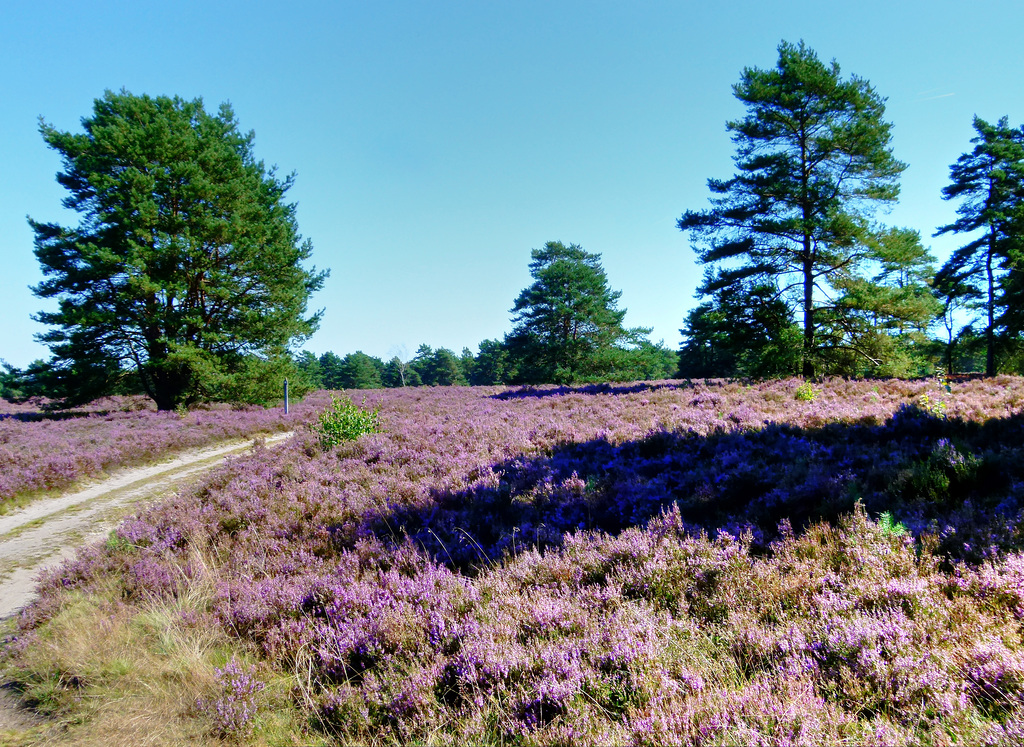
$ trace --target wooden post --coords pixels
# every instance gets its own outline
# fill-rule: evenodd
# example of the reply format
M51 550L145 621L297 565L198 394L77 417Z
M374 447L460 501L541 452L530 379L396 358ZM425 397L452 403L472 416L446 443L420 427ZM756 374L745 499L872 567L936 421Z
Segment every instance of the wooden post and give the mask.
M289 396L288 381L286 377L284 380L284 413L287 415L289 412Z

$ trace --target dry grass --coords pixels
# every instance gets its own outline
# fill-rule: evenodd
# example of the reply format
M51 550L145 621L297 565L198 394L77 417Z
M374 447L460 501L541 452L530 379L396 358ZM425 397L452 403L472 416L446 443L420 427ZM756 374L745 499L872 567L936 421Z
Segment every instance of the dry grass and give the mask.
M115 587L96 593L66 592L59 613L42 627L30 650L19 653L16 666L9 664L4 677L22 684L25 702L46 718L45 722L23 732L0 732L0 743L27 747L38 745L199 745L224 743L211 734L209 718L196 706L197 700L214 696L217 689L216 669L234 656L244 660L245 655L220 627L188 624L189 616L204 612L214 591L208 578L195 580L177 600L151 600L141 605L126 606L117 597ZM308 740L299 738L302 718L289 704L293 680L284 675L260 671L261 678L268 681L263 700L275 707L262 709L254 743L305 744Z

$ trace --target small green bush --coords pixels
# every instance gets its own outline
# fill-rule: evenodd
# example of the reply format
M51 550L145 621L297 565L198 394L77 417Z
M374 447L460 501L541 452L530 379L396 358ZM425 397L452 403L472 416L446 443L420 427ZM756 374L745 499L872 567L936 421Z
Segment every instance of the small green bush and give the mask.
M908 535L908 528L901 522L897 522L893 517L892 513L887 511L880 514L878 523L883 535L890 537L902 537Z
M796 388L794 396L799 401L811 402L815 399L816 393L811 382L804 382Z
M332 405L320 413L317 424L314 428L324 449L329 449L343 442L356 440L363 434L380 432L379 406L373 410L366 410L355 404L348 396L338 397L332 396Z

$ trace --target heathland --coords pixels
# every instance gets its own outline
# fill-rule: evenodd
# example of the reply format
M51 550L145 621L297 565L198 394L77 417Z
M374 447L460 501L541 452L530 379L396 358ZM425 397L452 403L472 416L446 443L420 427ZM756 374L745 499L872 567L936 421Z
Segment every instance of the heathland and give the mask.
M110 536L42 580L39 599L18 617L5 646L5 676L47 720L10 738L21 743L172 743L229 740L258 743L605 744L1018 744L1024 741L1024 379L1000 377L965 381L672 381L584 386L405 388L358 393L365 411L378 410L379 431L331 446L318 436L316 414L329 404L325 394L310 395L288 423L298 434L284 445L236 459L196 485L122 523ZM46 423L11 419L5 424L29 435Z

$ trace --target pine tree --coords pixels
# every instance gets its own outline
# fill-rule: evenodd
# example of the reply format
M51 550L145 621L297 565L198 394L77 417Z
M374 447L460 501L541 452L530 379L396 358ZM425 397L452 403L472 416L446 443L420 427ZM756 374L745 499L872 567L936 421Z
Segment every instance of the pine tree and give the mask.
M62 156L63 170L56 179L69 193L63 204L81 215L77 227L30 221L35 237L35 251L45 278L34 290L38 296L59 301L58 311L37 313L36 320L57 327L39 337L52 349L56 368L67 384L68 401L84 400L110 389L117 373L129 368L149 396L164 410L200 399L277 397L282 377L295 370L287 347L308 337L317 327L320 314L305 316L307 301L327 275L301 267L313 248L298 235L294 205L283 200L293 177L280 179L253 156L253 133L241 133L230 107L223 104L217 114L206 113L202 101L107 92L83 121L84 133L63 132L44 122L40 127L45 142Z
M579 245L548 241L542 249L532 250L530 268L534 283L519 294L511 311L514 327L506 342L520 382L535 382L571 383L592 377L605 378L608 371L598 371L598 354L614 347L627 347L639 344L651 329L622 327L626 310L616 307L622 292L611 291L599 254L587 253Z
M952 288L958 286L952 280L973 285L984 298L986 361L986 376L994 376L997 370L996 351L996 336L999 328L1020 327L1017 310L1007 301L1023 296L1000 286L1006 280L1015 290L1020 280L1007 278L1011 271L1021 266L1020 255L1024 250L1024 129L1010 127L1005 116L995 126L975 116L973 123L976 135L971 141L976 147L969 153L963 154L950 168L951 183L943 189L943 199L960 201L957 220L938 229L936 235L948 233L981 233L954 253L938 273L942 282ZM997 318L1000 309L1010 312L1003 321Z
M733 93L748 107L745 118L726 123L736 145L736 175L727 180L709 179L712 208L702 212L688 211L678 220L679 229L687 231L706 247L698 252L701 263L724 266L708 291L753 279L758 286L776 286L779 297L790 299L802 318L802 373L812 377L830 353L826 342L818 339L819 317L830 316L833 323L845 313L830 282L866 259L869 254L865 241L871 232L870 215L875 206L894 201L898 195L898 178L905 166L892 156L890 126L884 119L884 101L864 79L853 76L843 81L837 62L826 65L802 42L797 45L781 42L776 69L745 68ZM846 340L843 345L856 346L856 341Z

